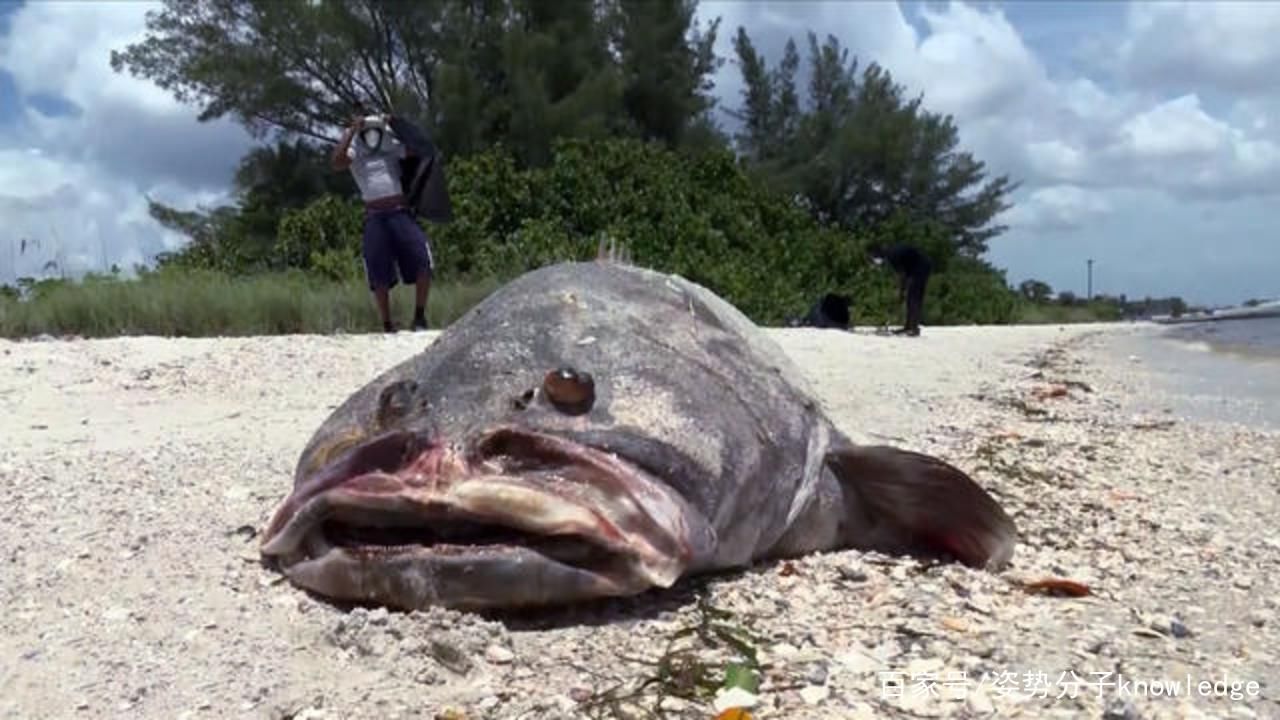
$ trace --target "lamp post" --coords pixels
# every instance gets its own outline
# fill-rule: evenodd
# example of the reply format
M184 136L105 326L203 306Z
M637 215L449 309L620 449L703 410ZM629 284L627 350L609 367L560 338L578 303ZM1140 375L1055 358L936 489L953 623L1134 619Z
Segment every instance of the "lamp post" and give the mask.
M1088 275L1087 273L1087 300L1092 301L1092 268L1094 260L1091 258L1087 260Z

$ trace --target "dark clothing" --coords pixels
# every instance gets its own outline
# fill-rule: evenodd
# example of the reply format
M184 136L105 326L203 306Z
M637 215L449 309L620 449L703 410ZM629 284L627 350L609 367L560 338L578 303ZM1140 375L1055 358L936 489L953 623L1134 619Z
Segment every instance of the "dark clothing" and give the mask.
M363 253L366 275L371 290L380 287L392 288L397 284L396 269L398 265L400 278L407 284L415 282L420 271L425 270L430 274L434 265L429 242L425 234L406 208L401 207L387 210L366 209L363 234Z
M906 320L904 327L909 331L918 331L922 314L922 307L929 274L928 268L915 275L908 276L906 290Z
M884 254L885 261L898 273L908 278L917 277L927 278L933 268L927 257L914 247L903 245L896 245L886 250Z
M407 196L410 209L413 214L436 223L449 223L452 219L452 207L443 166L443 156L423 130L403 117L393 115L390 119L390 125L396 136L402 140L408 151L400 161L401 174L400 179L403 191Z
M906 245L896 245L884 251L883 256L887 264L897 272L903 285L906 297L906 317L903 330L913 334L918 333L922 315L922 308L928 279L932 271L932 265L925 254L913 247Z

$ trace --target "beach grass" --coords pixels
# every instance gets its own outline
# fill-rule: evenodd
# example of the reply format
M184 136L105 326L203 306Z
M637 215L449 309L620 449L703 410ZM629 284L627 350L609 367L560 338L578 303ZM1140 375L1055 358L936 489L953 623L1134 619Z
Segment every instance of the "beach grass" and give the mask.
M43 335L95 337L142 335L203 337L382 331L371 293L362 280L338 282L290 272L238 277L213 272L153 273L138 279L92 278L75 282L47 282L39 284L24 298L0 297L0 335L11 339ZM433 282L428 308L429 324L436 329L454 321L498 286L496 280L471 283ZM392 291L392 319L405 328L411 323L413 287L400 285Z
M1039 303L1021 302L1014 323L1030 325L1088 323L1120 320L1120 311L1116 306L1101 302L1083 303L1068 305L1053 303Z
M15 292L0 294L0 336L10 339L43 335L93 337L142 335L198 337L297 334L361 333L382 331L371 294L362 279L340 281L297 271L238 276L220 272L187 269L145 273L138 278L124 279L113 276L90 276L80 280L44 280L29 287L20 299ZM433 283L428 310L430 326L439 329L453 322L500 285L497 279L473 281L438 281ZM1016 324L1060 324L1116 320L1116 307L1100 302L1070 304L1020 302L1015 319ZM401 284L392 293L393 319L404 328L411 322L412 288Z

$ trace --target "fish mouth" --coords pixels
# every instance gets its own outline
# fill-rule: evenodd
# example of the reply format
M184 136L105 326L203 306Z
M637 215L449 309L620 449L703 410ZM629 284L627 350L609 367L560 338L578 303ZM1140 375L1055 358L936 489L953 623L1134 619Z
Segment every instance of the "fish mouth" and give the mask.
M395 431L368 440L301 481L275 514L265 533L261 553L273 559L293 583L330 598L416 609L439 605L463 609L543 605L635 593L651 587L670 587L689 565L707 527L680 496L635 464L602 450L551 434L515 427L499 427L479 434L478 439L460 448L411 431Z

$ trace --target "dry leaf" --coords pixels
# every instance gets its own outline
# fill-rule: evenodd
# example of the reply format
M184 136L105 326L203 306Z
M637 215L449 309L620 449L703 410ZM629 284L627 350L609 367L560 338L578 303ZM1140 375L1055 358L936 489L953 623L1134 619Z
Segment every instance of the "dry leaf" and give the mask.
M797 571L793 563L789 561L784 561L781 565L779 571L779 575L784 576L796 575Z
M950 630L961 632L967 632L968 628L968 624L964 619L950 616L944 616L941 621L942 626Z
M1063 578L1048 578L1024 583L1024 589L1030 592L1038 592L1050 595L1060 596L1083 597L1091 594L1089 587L1083 583Z
M715 720L752 720L752 716L746 709L737 707L727 709L715 716Z

